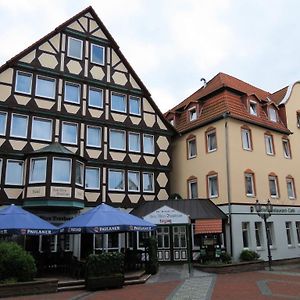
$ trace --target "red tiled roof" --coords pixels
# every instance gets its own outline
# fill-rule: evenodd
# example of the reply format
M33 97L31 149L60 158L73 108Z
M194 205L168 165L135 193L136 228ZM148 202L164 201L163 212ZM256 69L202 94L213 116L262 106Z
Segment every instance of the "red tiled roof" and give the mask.
M222 219L206 219L204 220L195 220L195 233L198 234L218 233L222 233Z
M284 97L286 94L288 89L288 85L287 87L285 87L278 91L270 95L269 98L278 105Z

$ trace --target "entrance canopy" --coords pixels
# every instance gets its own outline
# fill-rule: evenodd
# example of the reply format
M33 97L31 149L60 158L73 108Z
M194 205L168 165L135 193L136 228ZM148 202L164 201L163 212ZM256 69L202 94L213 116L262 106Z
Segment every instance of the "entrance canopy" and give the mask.
M155 229L157 226L140 218L129 214L118 209L112 207L103 203L98 206L88 211L77 216L63 224L60 228L60 232L65 233L101 233L124 232L136 231L145 232L150 231Z
M37 216L13 204L5 208L0 210L0 234L7 234L30 235L47 235L54 234L58 232L58 228Z
M203 234L218 233L222 233L222 220L220 219L208 219L204 220L195 220L195 234Z

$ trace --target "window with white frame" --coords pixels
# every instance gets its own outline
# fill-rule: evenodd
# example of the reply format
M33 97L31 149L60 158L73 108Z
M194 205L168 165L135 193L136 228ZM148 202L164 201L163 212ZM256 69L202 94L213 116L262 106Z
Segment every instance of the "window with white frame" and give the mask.
M90 107L100 108L103 108L103 90L91 87L89 87L89 91L88 104Z
M0 112L0 135L5 135L6 133L7 116L7 113L4 112Z
M2 173L3 159L0 159L0 185L2 182Z
M154 154L154 137L153 135L145 134L143 136L143 152L147 154Z
M248 129L243 128L241 129L242 141L242 146L244 150L252 150L251 135L251 131Z
M55 98L55 93L56 81L55 79L42 76L38 75L36 81L36 89L35 93L37 97L38 96L53 99Z
M288 198L291 199L295 199L296 197L295 191L294 180L292 177L287 177L286 180L287 186Z
M67 55L70 57L78 59L82 59L82 55L83 41L72 37L68 37L68 48Z
M32 158L30 162L30 168L29 183L41 183L46 181L46 175L47 163L47 159L45 158Z
M267 222L267 238L271 247L274 247L275 246L274 231L274 223L272 222Z
M197 118L197 112L195 107L194 107L190 109L189 110L188 112L189 116L189 120L192 121L196 120Z
M80 102L80 84L73 83L67 82L65 84L65 91L64 98L65 102L67 102L75 104L79 104Z
M78 161L76 161L75 168L75 184L81 186L83 186L84 178L84 164Z
M14 137L18 137L25 138L27 137L28 119L28 116L20 115L16 114L12 114L11 129L10 135Z
M141 115L141 98L133 96L129 96L129 113L135 115Z
M211 175L207 177L208 179L208 197L210 198L214 198L218 197L218 178L217 174L215 175Z
M297 241L298 244L300 244L300 221L296 221L295 223L296 227Z
M133 192L139 192L140 190L140 172L134 171L128 171L128 191Z
M108 174L108 186L109 190L114 191L124 191L125 189L124 171L122 170L115 170L109 169Z
M53 158L52 173L52 182L57 183L70 183L71 181L71 159L61 158Z
M61 137L62 143L73 144L77 144L77 130L78 126L76 123L62 122L62 139Z
M125 112L127 111L126 106L126 96L122 94L114 93L115 92L111 93L111 110L114 111L121 112Z
M300 111L297 111L296 113L296 117L297 127L300 128Z
M249 104L249 111L251 115L253 115L257 116L257 103L254 101L250 101Z
M19 160L12 160L8 159L7 162L6 167L5 184L10 185L23 185L24 167L24 162Z
M32 125L31 138L34 139L40 140L51 141L52 139L52 120L48 119L41 118L37 117L33 117L32 121Z
M287 139L282 139L283 149L284 157L290 159L291 157L291 153L289 140Z
M265 134L265 143L266 153L269 155L274 155L273 137L272 135Z
M270 107L269 106L268 112L269 120L273 122L277 122L278 118L277 120L277 113L275 109L276 108Z
M121 130L110 129L110 137L109 141L110 149L117 150L125 150L126 148L126 136L125 131Z
M95 64L104 65L104 47L98 45L92 44L91 45L91 62Z
M27 73L19 71L17 71L16 76L16 80L15 91L18 92L26 94L31 94L32 82L32 77L33 77L31 73Z
M210 131L206 133L207 143L207 152L212 152L216 150L217 150L217 146L216 131L214 130L212 131Z
M246 173L244 174L245 178L245 182L246 196L252 197L255 196L255 191L254 178L254 174L252 173Z
M188 181L188 193L189 199L196 199L198 198L198 194L197 179L192 179Z
M92 147L101 148L101 133L102 131L100 127L92 126L88 125L87 128L87 146Z
M243 244L243 248L248 248L250 247L250 243L249 228L249 222L242 222L242 234Z
M278 186L278 181L277 176L269 176L269 182L270 196L273 198L277 198L279 197Z
M154 173L150 172L144 172L143 175L143 191L146 192L154 192Z
M85 188L88 189L96 189L96 190L100 189L100 169L96 167L86 167L85 170Z
M129 132L128 136L129 144L129 151L134 152L140 152L141 148L140 138L140 134L138 133Z
M256 245L257 248L261 248L262 246L262 222L256 222L254 223L255 227L255 231Z
M190 159L195 158L197 154L196 143L196 138L192 138L187 141L188 155L188 159Z
M286 230L287 243L289 247L293 246L293 237L292 226L292 222L285 222Z

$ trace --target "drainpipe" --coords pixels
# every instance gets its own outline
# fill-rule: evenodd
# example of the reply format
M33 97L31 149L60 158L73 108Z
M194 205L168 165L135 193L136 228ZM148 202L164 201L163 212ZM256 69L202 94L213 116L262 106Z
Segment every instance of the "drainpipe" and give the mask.
M228 207L229 226L230 236L230 254L232 258L233 256L233 250L232 231L232 216L231 197L231 193L230 174L230 170L229 165L230 167L229 154L228 134L228 123L229 122L225 121L225 143L226 163L226 167L227 183L227 187ZM225 120L228 117L229 113L225 113L224 116Z

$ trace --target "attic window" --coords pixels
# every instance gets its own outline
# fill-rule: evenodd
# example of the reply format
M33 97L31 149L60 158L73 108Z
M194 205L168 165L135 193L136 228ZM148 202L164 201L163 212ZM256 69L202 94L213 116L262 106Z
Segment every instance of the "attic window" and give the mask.
M277 115L276 111L273 107L269 107L268 111L269 119L270 120L273 122L277 122Z
M249 104L249 111L251 115L253 115L257 116L257 103L254 101L250 101Z
M72 37L69 37L68 40L68 56L72 58L81 59L82 59L82 55L83 41Z
M190 109L189 112L189 120L192 121L196 120L197 118L197 112L195 107L194 107Z
M174 118L173 118L169 120L170 123L173 127L175 123L175 122Z

